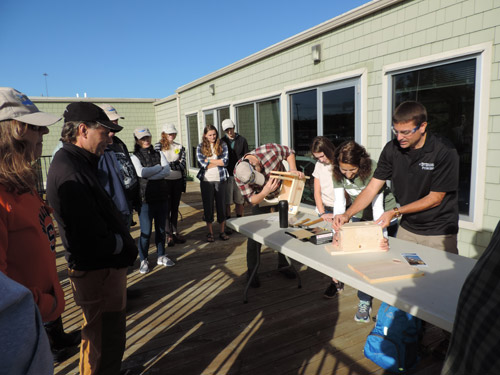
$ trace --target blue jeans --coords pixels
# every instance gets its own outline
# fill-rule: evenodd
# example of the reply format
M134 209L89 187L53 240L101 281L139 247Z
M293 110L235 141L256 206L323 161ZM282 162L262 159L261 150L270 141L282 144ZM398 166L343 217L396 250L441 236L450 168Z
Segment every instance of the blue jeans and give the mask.
M166 200L165 201L161 201L149 203L143 202L139 211L139 217L141 234L139 240L138 245L140 260L144 260L148 258L148 253L153 221L154 219L155 235L155 245L156 243L158 257L165 255L165 229L168 204Z

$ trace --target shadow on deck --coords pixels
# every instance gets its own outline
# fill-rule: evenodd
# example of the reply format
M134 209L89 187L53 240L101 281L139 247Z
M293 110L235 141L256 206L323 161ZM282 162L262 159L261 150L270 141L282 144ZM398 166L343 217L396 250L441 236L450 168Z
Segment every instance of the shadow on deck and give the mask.
M182 219L178 226L188 242L167 249L167 254L176 260L177 265L168 268L157 266L154 248L150 249L150 264L155 265L150 273L143 275L138 272L138 261L128 272L128 288L142 295L129 301L127 309L127 345L122 368L131 369L134 374L190 375L201 374L246 374L250 375L279 374L317 375L326 374L385 374L383 370L364 357L362 351L365 339L374 324L356 323L353 318L357 305L356 290L347 286L339 298L324 299L322 294L329 282L328 277L304 266L297 265L302 278L303 289L298 289L295 281L286 280L279 272L266 272L261 277L261 288L249 290L249 304L243 304L243 291L246 278L246 237L235 232L228 241L205 242L207 229L201 219L201 199L198 184L191 182L182 198L181 207ZM67 304L63 317L66 330L71 331L82 324L81 310L74 304L65 269L66 263L63 256L58 256L59 275L66 294ZM439 374L442 363L427 355L410 374L429 375ZM55 374L78 374L78 355L55 367ZM261 271L274 271L278 258L272 250L263 248ZM427 342L435 342L439 337L439 330L429 330L426 336ZM139 236L138 224L132 230L135 239ZM381 303L375 300L374 312ZM214 223L214 232L218 232L218 226ZM62 245L56 249L63 254Z

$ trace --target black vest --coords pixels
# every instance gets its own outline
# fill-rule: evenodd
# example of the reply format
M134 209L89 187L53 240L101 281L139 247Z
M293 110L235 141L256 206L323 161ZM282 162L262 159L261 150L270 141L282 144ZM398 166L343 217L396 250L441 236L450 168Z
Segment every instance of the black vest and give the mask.
M167 198L167 183L165 179L157 180L150 180L140 177L140 190L142 202L152 203L168 199ZM134 153L141 163L142 167L152 167L161 164L161 158L159 152L155 151L152 146L146 149L140 149Z

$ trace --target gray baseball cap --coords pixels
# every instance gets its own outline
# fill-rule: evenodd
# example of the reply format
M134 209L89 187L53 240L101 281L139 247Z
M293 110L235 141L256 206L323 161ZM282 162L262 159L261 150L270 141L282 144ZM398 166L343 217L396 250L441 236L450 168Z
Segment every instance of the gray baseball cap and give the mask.
M115 108L109 104L99 104L98 106L102 108L106 114L108 116L109 120L113 121L121 119L124 119L124 117L120 116Z
M234 175L244 184L256 184L261 186L265 184L265 179L264 175L256 171L247 159L242 159L237 165L234 171Z
M9 120L15 120L32 125L39 126L49 126L61 120L61 117L56 115L39 111L35 104L24 94L10 87L0 87L0 121Z

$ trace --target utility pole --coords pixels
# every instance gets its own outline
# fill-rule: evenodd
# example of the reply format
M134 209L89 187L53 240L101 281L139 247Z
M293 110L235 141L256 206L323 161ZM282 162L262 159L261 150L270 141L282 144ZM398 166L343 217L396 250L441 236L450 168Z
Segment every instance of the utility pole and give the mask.
M48 93L47 77L48 75L47 73L43 73L43 74L45 78L45 82L46 94L47 98L49 96Z

